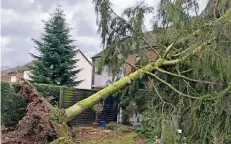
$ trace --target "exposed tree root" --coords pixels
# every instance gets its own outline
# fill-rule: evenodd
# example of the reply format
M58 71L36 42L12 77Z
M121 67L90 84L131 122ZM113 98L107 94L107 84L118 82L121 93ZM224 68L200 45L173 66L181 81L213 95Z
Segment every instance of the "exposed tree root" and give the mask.
M66 136L70 135L68 127L66 124L61 124L52 118L51 119L51 114L53 111L53 106L40 96L33 86L33 85L28 82L23 80L21 84L20 85L20 92L22 97L29 101L29 103L27 107L27 112L23 119L19 121L19 123L16 129L12 131L11 129L11 131L4 129L2 131L2 144L40 144L47 143L61 136L67 135Z

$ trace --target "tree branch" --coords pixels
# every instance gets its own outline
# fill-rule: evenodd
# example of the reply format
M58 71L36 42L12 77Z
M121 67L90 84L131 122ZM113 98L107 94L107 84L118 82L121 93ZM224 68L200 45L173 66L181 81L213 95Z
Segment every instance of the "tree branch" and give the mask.
M177 41L177 40L181 34L179 34L176 38L176 40L171 44L167 47L165 53L163 54L163 58L166 58L168 54L171 50L173 47L174 49L174 46Z
M141 37L141 40L142 38L144 42L158 55L158 57L161 57L159 53L148 43L144 37Z
M200 99L197 97L193 97L185 94L181 92L175 88L170 84L164 80L152 73L148 72L145 71L145 73L150 75L156 78L156 79L170 87L171 89L180 95L193 99Z
M156 87L152 82L151 84L153 87L157 95L164 104L165 104L165 103L170 105L175 109L177 108L171 104L172 103L167 102L164 100L163 99L161 95L159 93ZM150 81L152 80L150 79L152 78L148 77ZM162 111L163 113L163 110Z
M174 76L182 78L190 81L202 83L211 84L216 84L211 82L205 81L203 81L192 79L188 77L181 75L180 75L166 71L160 68L156 68L156 70L162 73Z
M173 65L174 65L181 62L185 60L191 55L196 53L202 49L203 47L204 46L208 44L210 41L211 43L211 39L210 39L206 41L201 44L195 44L192 46L188 48L187 47L187 52L189 53L185 53L185 55L177 59L173 60L165 60L163 63L164 66Z

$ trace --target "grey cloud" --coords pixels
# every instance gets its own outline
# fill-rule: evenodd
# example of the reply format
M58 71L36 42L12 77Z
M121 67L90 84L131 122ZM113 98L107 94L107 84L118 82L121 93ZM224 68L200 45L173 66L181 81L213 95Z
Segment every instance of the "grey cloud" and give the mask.
M16 12L20 16L16 19L15 19L6 25L2 24L1 28L2 30L1 37L8 37L12 40L5 48L9 50L2 53L2 65L10 66L12 67L25 64L32 60L32 57L28 53L33 52L31 53L38 54L34 47L35 46L30 39L32 38L39 39L43 31L39 29L35 29L37 22L30 22L29 20L25 21L20 18L23 14L27 15L26 18L30 19L30 12L47 12L54 8L58 1L52 0L2 0L2 8L8 10L10 9ZM72 22L74 21L75 24L73 28L74 35L73 35L78 47L77 48L81 50L87 57L91 57L100 51L99 39L99 35L97 33L97 29L95 24L95 20L93 14L95 16L94 9L90 10L86 8L86 11L91 12L90 18L86 18L85 10L76 12L73 16ZM71 6L89 2L89 0L65 0L64 3L65 3L63 8L67 10L70 5ZM41 8L39 11L39 6ZM70 23L70 21L67 22ZM81 37L81 39L78 38Z
M97 36L97 30L95 26L95 23L89 22L85 17L83 13L75 13L74 16L74 21L77 21L77 26L76 24L77 29L75 30L77 30L77 34L83 36ZM81 20L80 18L81 16Z
M11 36L26 37L33 37L38 36L38 34L33 28L31 25L26 23L22 21L14 21L6 25L2 25L1 27L2 31L1 35L4 36Z
M56 5L59 4L59 1L53 0L3 0L2 2L1 0L2 8L11 9L13 9L18 12L25 12L32 11L40 6L43 11L46 11L52 8ZM73 5L77 4L84 3L87 1L85 0L66 0L64 1L60 1L60 5L61 4L64 2L69 5Z
M78 49L80 49L86 56L91 58L93 56L102 50L99 46L100 45L90 45L84 44L78 47Z
M86 0L65 0L61 1L61 0L60 1L48 0L35 0L35 4L36 3L42 6L42 10L46 11L51 8L52 8L56 5L65 3L69 5L74 5L78 4L85 3L88 1ZM64 9L66 9L65 7Z
M28 54L31 50L33 47L30 42L29 43L27 38L15 37L11 37L12 39L12 43L11 43L6 47L13 49L12 51L2 54L2 59L3 65L9 64L10 62L10 66L14 66L23 65L28 62L32 59L30 55Z
M97 29L95 29L93 24L92 23L88 23L86 22L88 21L85 20L77 22L78 26L78 35L85 36L97 36Z
M4 8L8 9L12 9L18 12L24 12L31 11L35 9L36 9L36 3L29 2L29 0L2 0L1 3L1 7Z

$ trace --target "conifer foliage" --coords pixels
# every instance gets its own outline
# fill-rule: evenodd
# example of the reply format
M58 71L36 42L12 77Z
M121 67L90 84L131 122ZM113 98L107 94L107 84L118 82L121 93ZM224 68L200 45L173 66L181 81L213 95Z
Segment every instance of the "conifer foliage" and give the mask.
M76 68L76 63L79 61L75 57L76 53L75 51L75 47L73 44L74 40L70 39L70 29L66 23L64 11L62 10L61 6L57 6L53 13L50 16L49 20L44 22L45 24L44 29L44 33L42 33L41 40L32 39L36 45L37 50L41 53L37 56L33 54L31 54L35 60L35 64L32 68L32 75L31 75L33 82L38 83L48 84L52 84L64 86L70 86L68 87L76 86L83 81L75 81L77 74L82 70Z

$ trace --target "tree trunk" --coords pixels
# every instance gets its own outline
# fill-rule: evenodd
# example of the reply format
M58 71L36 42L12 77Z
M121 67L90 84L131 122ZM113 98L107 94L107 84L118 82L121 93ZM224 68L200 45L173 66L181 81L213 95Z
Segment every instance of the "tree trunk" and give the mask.
M66 109L65 108L65 112L67 116L67 121L69 121L76 117L79 114L86 109L89 108L93 107L96 104L101 100L123 88L127 85L133 83L131 82L142 77L145 73L146 72L150 72L154 70L156 68L162 66L165 61L164 59L160 58L155 62L151 63L140 69L123 78L112 84L101 90L89 97L81 101Z
M133 81L143 77L148 71L149 73L156 69L160 67L174 65L183 61L187 58L190 54L187 54L182 57L178 59L172 60L166 60L163 58L159 58L154 62L148 64L142 68L117 81L103 89L94 94L87 98L81 101L66 109L65 108L66 120L67 122L71 120L85 110L89 108L91 108L101 100L106 98L110 95L115 93L126 86L127 85L131 84L132 82ZM200 50L202 46L203 46L208 43L206 42L204 42L204 43L198 46L194 46L187 48L193 51L191 54L193 54L194 54L199 50ZM197 48L200 47L200 49Z

